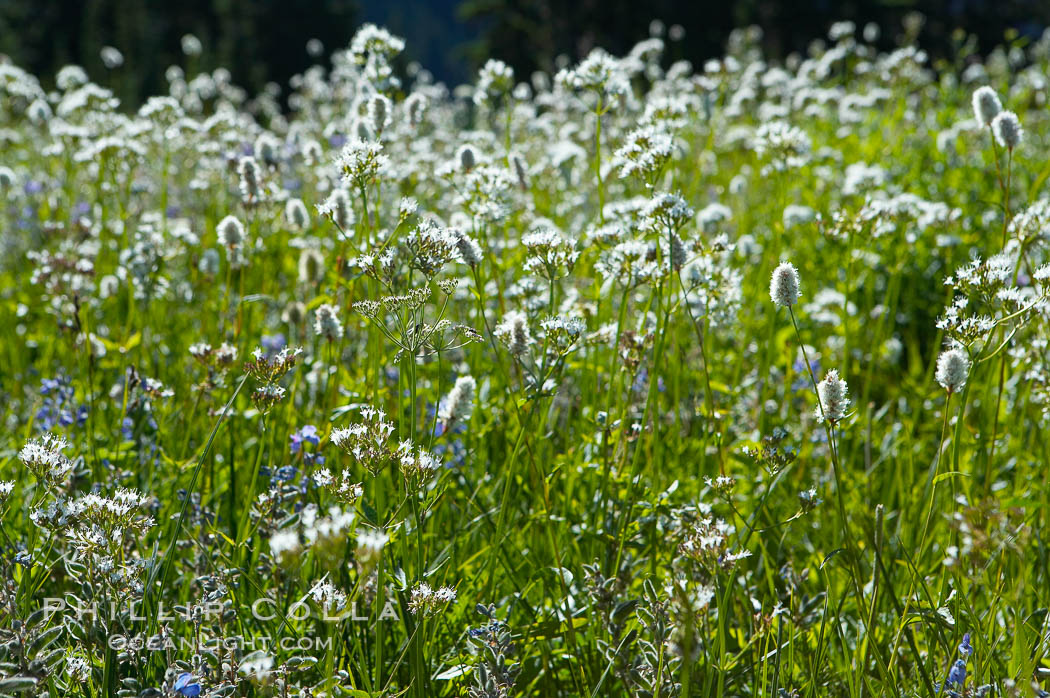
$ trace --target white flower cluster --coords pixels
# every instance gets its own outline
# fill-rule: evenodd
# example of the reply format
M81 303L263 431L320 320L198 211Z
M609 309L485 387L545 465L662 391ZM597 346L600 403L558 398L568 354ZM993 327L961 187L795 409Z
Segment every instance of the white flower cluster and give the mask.
M776 121L760 126L754 136L753 147L757 156L770 160L770 167L775 171L783 171L800 168L808 162L812 146L809 136L800 128L782 121Z
M63 437L49 433L30 441L19 451L19 458L38 480L48 485L55 485L63 483L72 471L74 466L72 461L62 453L70 445Z
M408 606L411 613L418 615L432 615L442 610L456 600L456 592L452 587L444 586L434 589L425 582L421 582L412 589Z
M594 92L606 98L613 98L625 95L629 89L627 74L617 60L604 50L596 48L574 69L561 71L555 77L555 82L570 90L584 90Z
M314 483L319 487L327 491L344 504L353 504L363 495L363 488L361 484L353 479L349 470L344 469L339 476L334 475L328 467L322 467L315 472L312 477Z
M360 410L363 421L352 426L334 429L330 437L332 443L368 467L380 467L382 461L390 456L386 445L394 430L393 425L386 421L385 411L364 405Z

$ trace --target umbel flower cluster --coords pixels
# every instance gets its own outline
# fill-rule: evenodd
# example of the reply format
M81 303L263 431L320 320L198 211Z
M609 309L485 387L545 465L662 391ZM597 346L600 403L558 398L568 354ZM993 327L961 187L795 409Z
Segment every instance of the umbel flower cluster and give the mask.
M116 99L125 58L114 45L101 51L102 73L71 65L44 77L0 61L0 324L7 330L0 369L0 694L97 698L649 696L1046 696L1050 679L1047 464L1050 459L1050 167L1050 33L979 54L962 34L955 55L933 60L923 50L922 17L910 14L901 26L837 24L803 53L771 58L756 27L730 33L723 55L696 65L675 58L695 28L657 23L623 56L596 47L529 76L487 57L471 85L446 86L409 59L404 40L373 24L358 28L339 46L307 45L312 65L285 85L250 95L212 60L219 47L187 35L182 60L163 71L164 92L137 105Z

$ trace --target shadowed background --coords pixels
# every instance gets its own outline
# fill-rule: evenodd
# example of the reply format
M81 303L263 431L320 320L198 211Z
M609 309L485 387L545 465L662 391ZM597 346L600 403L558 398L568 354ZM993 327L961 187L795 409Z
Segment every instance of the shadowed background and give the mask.
M407 39L406 60L416 60L439 80L453 85L471 80L476 69L488 57L503 59L523 77L538 68L552 69L561 55L575 61L598 44L619 55L648 35L652 19L684 28L684 37L668 46L668 58L699 61L722 54L729 31L752 23L762 27L767 53L775 57L805 50L810 41L823 37L832 21L850 19L860 28L867 22L877 22L882 30L879 43L889 48L902 40L908 15L923 13L919 42L936 58L958 61L975 52L986 51L1005 41L1023 44L1039 36L1050 23L1050 2L1039 0L745 0L730 1L617 0L301 0L0 0L0 53L49 82L58 69L69 62L83 65L94 79L113 88L126 102L135 103L147 95L165 92L164 69L176 63L193 71L227 67L237 83L256 93L270 80L284 86L290 77L348 43L357 26L368 21L381 24ZM204 49L198 57L186 58L179 43L186 33L197 35ZM99 54L103 46L115 46L124 56L122 66L106 69ZM312 58L305 49L310 38L324 46L318 58Z

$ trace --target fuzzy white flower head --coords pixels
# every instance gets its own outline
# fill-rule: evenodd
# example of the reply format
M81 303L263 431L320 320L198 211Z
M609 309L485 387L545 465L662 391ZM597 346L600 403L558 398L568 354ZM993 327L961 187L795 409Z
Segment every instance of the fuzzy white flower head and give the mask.
M278 161L280 146L280 142L271 134L267 132L262 132L256 139L253 145L253 153L256 161L261 162L269 166L275 165Z
M1013 111L1002 111L992 120L991 125L994 136L1000 145L1012 150L1020 144L1023 138L1023 129L1017 116Z
M15 173L11 168L4 166L0 166L0 192L6 191L14 188L17 179Z
M343 334L343 327L338 317L338 309L334 306L330 304L322 304L315 310L315 332L330 341L342 338Z
M13 490L15 483L14 481L0 481L0 503L4 502L10 495Z
M104 46L100 51L100 57L104 65L108 69L114 69L120 67L124 62L124 56L119 50L112 46Z
M313 248L307 248L302 250L299 258L298 267L299 280L303 283L316 283L322 279L324 274L324 258L321 252Z
M217 274L220 267L221 259L218 250L214 248L207 248L202 254L198 264L198 268L202 274L213 276Z
M1002 110L1002 105L995 91L990 86L983 86L974 91L972 98L972 104L975 118L982 127L988 127L992 121Z
M785 229L790 229L814 221L816 216L815 212L810 207L794 204L790 204L783 210L783 221Z
M221 220L216 229L219 244L228 248L235 248L242 244L245 238L245 232L244 227L240 220L231 215L228 215Z
M970 360L966 353L958 348L953 348L941 353L938 357L935 376L938 383L950 393L958 392L965 385L970 367Z
M455 385L445 399L438 412L438 418L445 423L462 422L469 419L473 410L473 400L476 388L476 382L474 378L468 375L457 378Z
M817 418L821 421L825 420L833 424L844 418L850 403L848 395L848 388L844 380L840 379L837 370L831 369L825 374L825 378L817 385L817 392L820 403L817 409Z
M316 505L309 504L302 511L301 518L303 525L303 535L308 545L315 548L324 546L333 542L339 543L340 550L345 542L346 535L356 518L356 513L352 510L343 511L337 506L328 507L327 516L322 514Z
M770 284L770 296L775 305L782 307L787 307L797 304L800 295L799 286L799 276L796 268L790 262L783 262L773 272Z
M457 229L452 229L451 233L455 241L456 250L459 260L471 267L477 266L482 260L482 251L478 243L471 237Z
M233 364L237 357L238 352L236 347L228 343L224 343L215 350L216 362L221 366L228 366Z
M300 230L309 226L310 220L308 211L301 199L293 198L287 201L285 208L285 217L289 224Z
M506 313L501 323L495 328L494 333L499 340L504 343L510 353L515 356L523 354L533 342L533 338L529 329L526 316L519 311L511 310Z
M381 94L375 94L370 97L366 106L366 111L372 132L376 134L380 134L391 124L393 106L390 99Z
M238 163L237 170L239 178L239 189L241 193L242 200L247 203L253 203L262 198L262 193L260 179L260 171L258 162L254 156L245 156L240 159Z
M458 148L456 158L460 169L465 172L471 171L477 165L477 156L473 147L467 143Z
M423 94L416 92L408 96L405 101L403 107L408 116L409 122L411 126L415 127L421 124L425 116L428 105L428 98Z
M198 37L192 34L186 34L181 37L181 49L186 56L197 56L201 54L203 49L202 44Z

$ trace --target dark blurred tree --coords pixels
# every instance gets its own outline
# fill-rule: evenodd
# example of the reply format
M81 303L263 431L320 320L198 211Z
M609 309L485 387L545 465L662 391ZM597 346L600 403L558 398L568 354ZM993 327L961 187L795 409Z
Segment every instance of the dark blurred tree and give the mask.
M285 86L291 76L315 62L307 55L306 44L311 37L322 41L326 53L346 47L357 26L359 11L356 0L170 0L56 0L44 1L0 0L0 51L34 74L50 79L63 64L80 63L95 80L116 90L119 96L133 103L147 95L165 91L164 73L168 66L193 64L200 69L229 68L235 82L255 93L269 80ZM109 44L124 53L124 65L109 71L101 64L100 49ZM203 54L190 60L181 51L181 36L194 33L203 43Z
M457 19L455 11L460 0L392 0L388 2L366 2L362 4L362 21L370 21L385 27L406 40L405 59L418 61L422 67L430 71L439 79L452 85L472 79L471 63L466 58L465 49L476 36L475 28Z
M953 56L953 32L958 26L976 35L979 50L986 51L1001 43L1008 28L1024 36L1036 37L1050 22L1050 0L645 0L364 0L249 0L0 0L0 52L48 82L65 63L80 63L95 80L114 89L130 106L146 96L165 91L164 70L172 64L188 67L190 73L226 66L237 83L256 93L268 80L284 86L290 77L314 62L304 48L310 38L322 40L326 54L347 46L360 21L372 20L407 38L406 59L417 59L439 79L452 82L470 79L487 57L498 57L513 65L522 79L536 68L552 69L559 54L576 61L598 44L619 55L647 36L651 19L685 27L685 40L668 45L669 58L699 61L722 54L730 30L753 23L763 27L766 48L773 57L804 49L810 40L823 36L833 20L852 19L859 26L875 20L883 30L882 47L894 46L906 13L917 10L927 16L920 42L935 56ZM188 32L199 37L205 50L199 58L189 59L181 53L180 38ZM109 44L124 53L124 66L110 71L103 67L99 50Z
M488 57L498 57L515 67L522 78L535 69L552 70L556 56L563 55L577 61L597 45L621 55L647 36L650 22L659 18L667 27L677 23L685 29L685 39L670 48L671 58L687 58L696 64L707 58L722 55L730 30L752 24L762 27L765 47L771 56L783 56L792 51L803 51L811 40L825 36L830 25L837 20L852 20L860 27L872 20L882 29L881 46L893 46L902 30L902 19L915 10L926 16L920 43L936 57L951 57L954 44L952 34L958 27L976 36L980 50L986 51L1003 42L1005 32L1011 28L1023 35L1037 37L1050 22L1050 0L693 0L494 0L462 0L459 16L480 26L479 38L470 47L469 54L476 68Z

